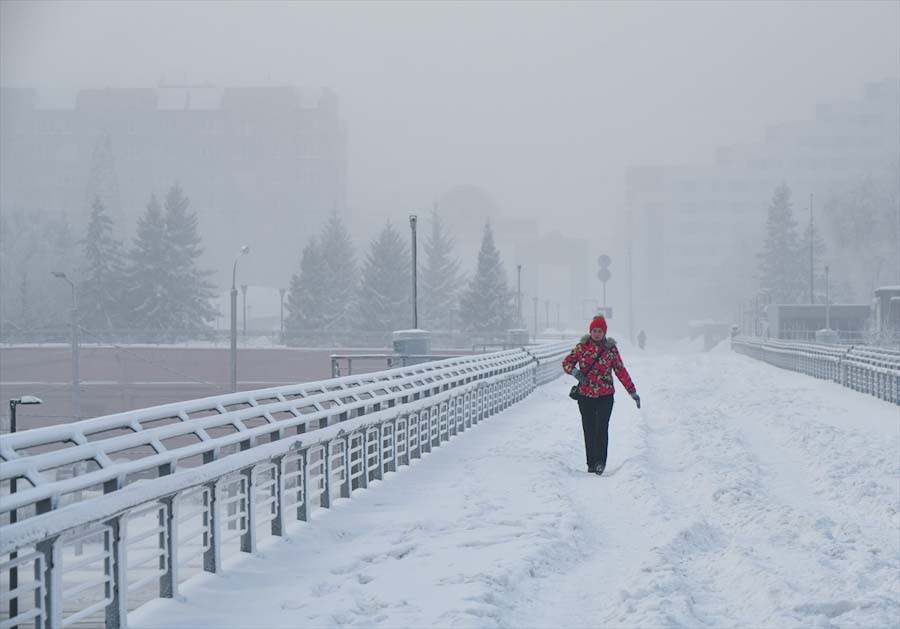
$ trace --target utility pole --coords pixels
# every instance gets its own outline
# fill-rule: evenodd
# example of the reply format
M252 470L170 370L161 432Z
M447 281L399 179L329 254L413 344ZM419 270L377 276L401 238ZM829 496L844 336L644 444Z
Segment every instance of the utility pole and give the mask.
M73 421L77 421L81 419L81 405L79 363L79 337L78 314L77 291L74 283L64 272L52 271L53 276L66 282L70 285L72 293L72 302L70 314L71 319L72 373L72 391L71 396Z
M237 298L236 277L236 267L240 256L245 255L249 253L249 246L243 245L240 250L234 261L233 268L232 285L230 293L230 313L231 317L230 336L230 376L231 392L237 392Z
M241 286L243 305L243 322L242 335L246 340L247 332L247 303L246 298L248 286L247 284L242 284Z
M634 319L633 312L634 308L633 291L633 263L632 254L633 241L632 228L632 216L629 210L626 215L627 219L627 247L628 269L628 304L629 318L628 322L629 338L632 343L634 343Z
M280 300L280 342L284 344L284 300L286 289L284 288L279 288Z
M814 295L814 230L813 207L813 193L810 193L810 203L809 236L810 240L809 247L810 268L809 277L810 304L815 304Z
M413 329L418 329L417 304L417 246L416 231L417 215L411 213L409 220L411 232L412 274L411 272L412 284L412 325Z
M517 268L517 290L516 297L517 319L516 326L523 326L523 320L521 298L521 277L522 265L518 263Z

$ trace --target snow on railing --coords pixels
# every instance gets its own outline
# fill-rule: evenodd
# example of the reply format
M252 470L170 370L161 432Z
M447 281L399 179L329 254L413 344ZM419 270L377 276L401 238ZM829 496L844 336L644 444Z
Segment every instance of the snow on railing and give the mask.
M125 627L127 611L150 598L176 596L181 582L200 571L219 572L224 554L255 551L258 535L282 535L289 520L307 521L315 508L329 508L337 497L346 497L512 404L562 373L559 363L572 344L564 342L419 364L392 370L194 400L0 436L0 515L3 519L0 552L10 559L2 564L0 629L31 622L37 627L60 628L102 613L107 627Z
M858 391L866 393L896 404L900 404L900 352L878 347L811 344L744 337L737 337L731 340L733 350L779 367L796 371L822 379L828 379Z

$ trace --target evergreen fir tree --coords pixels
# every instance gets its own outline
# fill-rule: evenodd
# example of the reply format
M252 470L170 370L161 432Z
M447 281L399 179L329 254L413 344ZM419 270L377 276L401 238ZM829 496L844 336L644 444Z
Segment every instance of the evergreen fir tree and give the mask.
M357 289L357 274L354 249L348 233L337 212L333 211L323 229L318 250L322 263L322 275L321 280L328 289L321 297L323 301L321 306L324 316L323 329L334 330L345 330L351 325L355 297Z
M324 282L323 261L316 239L312 238L303 250L300 265L300 272L292 275L286 306L288 313L285 320L285 334L290 344L296 342L302 332L325 329L324 305L327 286Z
M202 254L201 239L197 231L198 221L196 214L189 210L189 201L177 182L167 193L165 201L165 240L169 255L170 283L167 291L171 330L177 337L194 338L210 332L210 322L214 320L217 312L212 302L215 297L215 287L208 279L212 273L198 268L198 260Z
M763 251L760 255L760 275L761 287L769 290L774 303L790 304L798 301L802 292L802 263L799 257L799 245L797 235L797 224L792 214L791 193L790 189L784 182L775 189L768 211L766 226L766 237Z
M166 226L162 210L156 197L152 194L145 211L138 221L136 236L132 248L129 252L126 276L128 284L128 312L127 327L133 330L141 338L158 338L162 332L170 330L174 324L170 312L171 300L169 288L172 284L172 275L169 262L169 247L166 240Z
M499 253L495 246L490 224L486 222L476 270L460 300L460 316L464 329L477 334L496 334L504 331L512 326L514 318L513 292L508 289L505 271Z
M365 331L389 331L411 328L411 300L410 253L406 243L391 223L387 222L379 235L371 244L362 272L362 280L359 287L356 318L358 329Z
M454 244L436 210L432 211L431 232L424 245L425 263L420 272L420 327L430 330L447 331L451 329L452 319L452 310L458 306L460 288L463 282L460 276L459 261L452 256Z
M125 291L124 272L124 254L120 243L113 235L113 223L99 197L94 200L85 238L81 241L84 260L84 269L81 275L79 312L82 324L90 331L109 330L119 327L122 319L123 296Z
M115 160L112 148L110 134L104 130L97 139L92 153L91 164L88 180L85 208L90 207L92 213L95 202L99 199L103 205L106 213L113 222L113 233L115 233L117 221L121 223L122 213L118 181L116 173Z

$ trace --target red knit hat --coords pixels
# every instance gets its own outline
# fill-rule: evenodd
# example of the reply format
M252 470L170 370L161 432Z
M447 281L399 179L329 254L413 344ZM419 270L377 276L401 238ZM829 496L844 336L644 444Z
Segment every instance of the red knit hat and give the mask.
M601 328L605 334L607 331L607 324L606 320L602 315L598 315L592 319L589 328L589 332L596 328Z

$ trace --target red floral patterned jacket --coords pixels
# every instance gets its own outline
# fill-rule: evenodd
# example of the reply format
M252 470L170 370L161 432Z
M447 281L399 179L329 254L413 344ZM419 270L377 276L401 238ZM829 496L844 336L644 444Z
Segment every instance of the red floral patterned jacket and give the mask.
M582 396L591 397L598 397L613 394L615 390L612 376L613 371L629 394L635 393L636 389L621 359L615 340L605 337L598 346L587 334L573 349L562 362L562 367L567 374L571 374L576 366L583 373L587 375L587 382L579 387L579 392ZM600 360L595 367L591 368L595 360Z

